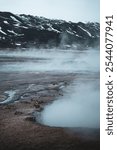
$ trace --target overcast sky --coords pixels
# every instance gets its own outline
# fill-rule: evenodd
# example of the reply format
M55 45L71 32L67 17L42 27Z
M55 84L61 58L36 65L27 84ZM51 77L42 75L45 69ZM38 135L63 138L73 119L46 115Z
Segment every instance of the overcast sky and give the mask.
M100 6L99 1L101 0L0 0L0 11L8 11L12 12L16 14L22 14L22 13L34 15L39 16L43 16L49 18L57 19L61 19L69 21L77 22L81 21L85 22L90 21L95 21L99 22L100 18Z

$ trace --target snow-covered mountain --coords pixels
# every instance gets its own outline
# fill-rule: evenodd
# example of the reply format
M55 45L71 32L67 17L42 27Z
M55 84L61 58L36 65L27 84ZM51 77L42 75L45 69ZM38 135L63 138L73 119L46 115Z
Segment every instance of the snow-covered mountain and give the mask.
M9 12L0 12L0 48L7 48L24 47L28 47L32 46L37 47L46 47L44 48L53 47L61 47L65 48L76 47L90 47L99 46L100 32L100 24L98 23L93 23L91 22L87 23L77 22L79 23L67 22L63 20L46 19L48 18L34 16L21 14L22 15L16 15Z

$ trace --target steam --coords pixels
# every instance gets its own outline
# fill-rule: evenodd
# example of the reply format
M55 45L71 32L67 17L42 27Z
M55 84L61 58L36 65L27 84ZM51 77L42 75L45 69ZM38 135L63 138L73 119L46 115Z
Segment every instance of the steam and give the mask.
M99 79L93 80L82 79L82 80L78 81L80 80L75 81L66 91L66 95L62 98L59 99L46 107L45 108L41 115L41 120L42 124L48 125L51 126L70 127L93 127L98 128L99 126L99 115L100 117L99 110Z
M99 72L99 51L91 50L82 51L76 50L63 50L57 49L47 50L41 49L43 50L30 49L32 50L20 51L16 51L12 52L6 51L7 52L1 51L0 52L0 57L1 57L6 61L7 59L8 63L7 63L3 61L2 60L0 72L22 72L26 71L31 72L31 71L36 72L69 72L85 72L90 71L97 72L97 69Z

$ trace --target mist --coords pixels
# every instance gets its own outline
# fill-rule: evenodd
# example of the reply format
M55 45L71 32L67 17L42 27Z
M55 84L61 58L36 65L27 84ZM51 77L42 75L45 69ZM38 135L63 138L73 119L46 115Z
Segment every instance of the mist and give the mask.
M0 51L0 72L44 72L64 72L68 73L73 72L91 72L99 72L99 50L89 49L91 50L72 50L50 49L47 50L43 49L39 50L35 49L30 49L23 51L19 50L15 51Z
M100 116L99 109L100 111L99 93L99 78L96 79L81 79L74 81L74 83L66 89L66 94L61 98L60 98L56 101L55 101L50 105L46 106L44 110L41 114L41 120L37 120L43 124L51 126L66 127L82 127L99 128L100 121L99 120Z
M38 117L37 115L37 121L42 124L50 126L65 127L88 127L99 128L99 119L100 113L99 104L100 106L99 97L99 50L92 49L84 50L76 50L68 49L70 50L54 49L40 49L40 50L31 48L33 49L27 49L24 51L20 50L10 51L0 51L0 72L5 72L10 73L17 72L21 73L26 72L34 72L32 73L40 72L44 73L49 72L53 74L56 73L77 73L77 78L73 83L67 87L63 89L63 96L58 97L58 99L52 103L44 107L44 109Z

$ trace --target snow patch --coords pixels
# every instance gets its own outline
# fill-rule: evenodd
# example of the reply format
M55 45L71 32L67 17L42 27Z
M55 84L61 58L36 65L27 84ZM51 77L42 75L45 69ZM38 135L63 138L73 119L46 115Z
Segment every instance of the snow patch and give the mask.
M1 38L4 40L7 38L3 37Z
M23 28L28 29L28 27L24 26L20 26Z
M15 18L16 17L10 16L13 20L20 23L20 21Z
M61 32L56 29L54 29L50 24L50 28L49 26L48 31L53 31L59 33Z
M17 34L17 36L24 36L24 34Z
M77 34L76 35L78 37L82 37Z
M8 32L16 35L18 34L16 33L12 30L7 30Z
M68 33L74 35L74 33L70 31L67 30Z
M22 45L19 43L14 44L17 46L18 46Z
M41 30L42 30L46 29L41 25L42 26L39 26Z
M6 21L2 21L6 24L10 24Z
M21 25L18 23L17 23L13 26L18 27Z
M16 33L12 30L7 30L8 32L18 36L23 36L25 34L18 34Z
M91 37L92 36L90 32L79 26L78 27L80 28L84 31Z
M4 31L3 32L1 26L0 28L0 32L4 34L5 35L7 35Z

